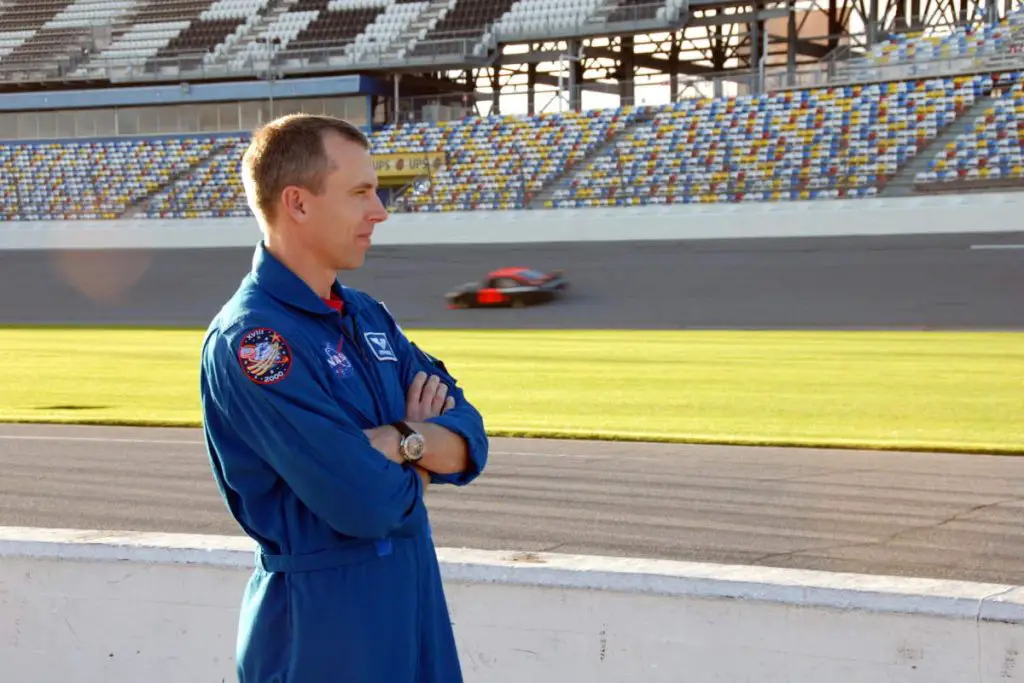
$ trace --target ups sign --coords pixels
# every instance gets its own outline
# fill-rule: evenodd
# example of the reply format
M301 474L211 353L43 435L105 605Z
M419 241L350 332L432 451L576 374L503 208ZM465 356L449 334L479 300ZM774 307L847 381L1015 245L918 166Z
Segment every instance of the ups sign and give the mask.
M440 152L433 152L429 153L407 153L374 155L373 160L379 178L393 178L404 177L409 178L434 172L440 169L444 163L444 154Z

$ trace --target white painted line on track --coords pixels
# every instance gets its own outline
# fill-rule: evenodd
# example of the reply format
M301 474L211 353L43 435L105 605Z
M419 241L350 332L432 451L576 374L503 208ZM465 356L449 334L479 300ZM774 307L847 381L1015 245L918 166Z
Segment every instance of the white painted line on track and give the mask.
M518 456L539 457L576 458L582 459L607 460L616 458L620 456L601 454L575 453L528 452L499 451L491 450L490 455ZM632 461L639 456L631 456Z
M979 245L971 245L970 250L1017 250L1024 249L1024 244L981 244Z
M188 445L204 446L205 442L201 440L161 439L140 439L74 436L46 435L0 435L0 441L55 441L78 442L108 443L155 444ZM599 454L573 453L527 452L492 450L491 455L550 457L584 458L599 459L608 459L614 456Z
M0 435L0 440L52 441L92 442L109 443L163 444L177 444L200 445L204 442L200 440L138 439L123 438L89 437L46 435Z

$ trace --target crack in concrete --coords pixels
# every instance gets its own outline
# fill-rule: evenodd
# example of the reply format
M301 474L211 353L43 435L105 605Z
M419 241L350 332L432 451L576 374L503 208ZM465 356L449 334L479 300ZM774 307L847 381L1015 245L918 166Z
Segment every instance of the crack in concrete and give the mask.
M877 546L882 547L908 534L934 530L980 511L1013 502L1024 501L1024 496L1016 496L1006 499L974 506L956 513L935 523L914 526L899 530L881 539L859 543L845 543L823 546L811 546L782 553L770 553L756 558L750 561L751 565L788 559L807 552L829 553L834 551Z
M856 474L881 474L885 472L877 468L857 468L853 469L830 469L810 474L787 475L776 477L751 477L749 480L759 482L785 483L798 482L810 482L824 477L841 476L846 476Z
M568 542L561 542L553 545L549 547L542 548L539 552L546 553L553 552L566 545Z

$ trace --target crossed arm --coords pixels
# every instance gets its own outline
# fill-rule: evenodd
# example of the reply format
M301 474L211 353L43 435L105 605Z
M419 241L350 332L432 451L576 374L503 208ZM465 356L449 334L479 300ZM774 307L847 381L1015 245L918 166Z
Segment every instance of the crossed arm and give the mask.
M442 426L426 421L442 414L455 406L454 398L447 395L448 387L437 375L428 376L426 372L420 370L415 376L407 393L405 421L424 436L425 446L423 457L415 467L425 486L430 483L430 473L451 474L465 471L470 464L468 446L464 438ZM374 447L385 455L388 459L400 464L405 463L399 452L401 437L397 429L388 425L363 430Z

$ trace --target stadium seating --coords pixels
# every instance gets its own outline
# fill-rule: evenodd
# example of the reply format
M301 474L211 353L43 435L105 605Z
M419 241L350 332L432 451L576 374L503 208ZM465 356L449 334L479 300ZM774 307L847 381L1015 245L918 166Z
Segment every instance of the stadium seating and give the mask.
M487 32L487 28L512 9L518 0L450 0L450 9L438 23L421 36L408 53L409 56L435 56L465 52L468 43L482 40Z
M199 163L215 149L216 141L208 137L191 136L180 138L105 140L88 140L58 143L0 143L0 218L5 220L117 219L123 211L143 200L176 175Z
M138 24L184 21L190 21L199 16L211 4L211 0L144 0L137 3L131 18L132 22Z
M203 53L203 64L221 63L236 44L245 42L249 31L257 22L262 20L268 0L218 0L199 15L198 20L192 24L192 34L188 31L182 33L180 45L168 45L168 56Z
M650 122L641 125L584 169L563 181L546 205L552 207L813 199L873 196L904 163L972 103L986 85L983 76L787 92L755 97L685 100L659 110Z
M336 51L341 47L352 45L358 36L362 35L393 4L385 0L334 0L330 3L322 2L324 6L307 26L298 34L285 51L316 50Z
M210 3L210 0L151 0L140 2L129 0L77 0L50 22L36 36L50 30L78 31L81 35L78 41L84 45L90 42L92 27L98 24L112 26L109 44L102 43L98 50L91 45L88 54L83 51L76 67L70 70L70 75L78 77L89 75L104 77L110 69L140 69L150 59L171 56L200 49L212 39L208 35L210 29L197 20ZM73 52L73 45L69 43L50 50ZM204 43L196 37L206 38Z
M372 134L373 153L442 153L446 162L399 193L393 210L423 212L680 203L805 200L874 196L919 153L915 183L923 188L1024 178L1024 76L1014 71L1001 78L985 75L900 81L709 99L688 99L662 106L468 118L440 123L407 123ZM29 72L41 64L70 64L92 22L121 21L106 48L79 64L80 73L110 60L153 68L156 60L171 56L239 66L275 49L280 60L315 60L318 51L356 55L410 48L412 54L438 54L486 40L490 30L506 34L571 29L595 15L612 20L658 18L680 6L682 0L305 0L0 0L0 67L12 64ZM0 220L109 219L128 214L151 218L212 218L249 215L238 173L238 160L248 141L247 133L232 134L0 144ZM945 39L901 37L874 49L872 60L955 58L994 46L1016 46L1024 35L1023 9L995 25L972 32L960 30ZM931 143L995 85L993 104L972 111L963 133L943 146ZM457 48L429 43L456 39Z
M239 171L240 159L249 141L246 135L218 137L221 148L193 172L178 179L165 189L156 194L143 215L148 218L216 218L249 215Z
M406 2L399 0L296 0L285 12L269 11L263 17L250 19L246 26L212 49L207 62L212 63L226 57L231 70L240 69L255 60L273 57L275 64L284 67L350 63L365 54L383 52L429 2Z
M244 24L246 17L240 14L245 10L239 6L238 14L223 16L201 16L189 24L166 44L158 50L154 57L158 60L173 58L185 58L194 59L198 55L212 55L216 47L222 44Z
M258 29L250 40L231 59L229 63L231 69L240 70L254 58L264 58L269 56L268 45L272 44L277 45L275 52L285 49L317 16L317 11L313 10L293 11L281 14Z
M635 116L631 110L611 109L581 113L544 114L531 117L497 116L439 124L409 124L380 131L370 137L374 154L451 150L446 168L428 182L419 184L403 196L398 210L421 211L447 211L480 209L521 208L544 184L572 167L592 150L631 122ZM238 160L248 140L247 135L220 139L234 143L196 171L178 180L155 197L144 216L152 218L190 218L246 216L248 211L238 173Z
M135 3L130 0L75 0L67 5L44 25L48 28L87 28L97 24L101 25L118 19L126 15Z
M899 168L992 85L991 76L972 77L788 92L765 96L686 100L667 106L468 118L441 123L409 123L376 131L371 139L374 154L443 152L445 165L400 194L395 211L458 211L526 208L546 186L555 188L543 206L558 207L872 197ZM0 193L4 200L1 220L114 218L133 205L149 218L193 218L249 215L237 170L248 134L232 136L168 138L35 144L21 143L0 146ZM937 156L924 180L1021 175L1019 116L1024 112L1024 94L1018 79L996 106L980 115L973 137L963 137Z
M75 77L102 77L163 72L168 76L203 67L216 67L208 72L230 74L271 59L282 70L320 65L341 66L365 59L376 61L385 55L397 58L473 53L481 56L492 42L494 26L506 34L573 30L613 6L603 0L345 0L72 0L12 0L0 8L0 67L32 65L36 72L65 73ZM680 8L686 0L621 0L612 17L666 18L670 7ZM110 40L93 45L92 26L111 24Z
M1024 8L1019 7L994 24L986 23L978 27L957 26L949 33L929 35L910 33L898 34L873 46L863 60L867 63L883 65L974 57L979 53L1005 50L1014 39L1021 38L1024 33Z
M0 62L2 62L3 57L12 51L32 35L32 31L8 31L4 32L0 32Z
M1003 91L993 104L975 117L970 130L960 134L937 152L929 162L927 169L918 173L914 181L923 186L934 183L992 181L1024 178L1024 156L1021 149L1024 141L1024 73L1008 74L996 83Z
M0 68L9 75L15 70L20 72L20 78L30 78L40 73L50 74L67 65L72 56L82 54L90 32L89 26L95 21L114 16L123 9L120 3L109 5L105 2L92 2L81 8L69 7L68 0L14 0L0 9Z
M510 36L551 32L555 33L574 30L591 18L598 7L602 5L601 0L520 0L499 18L494 27L495 33Z
M430 3L424 0L404 1L399 0L388 4L383 13L377 15L375 21L367 25L366 30L362 33L356 36L352 43L350 52L356 60L367 55L376 56L385 53Z
M150 58L156 55L176 37L189 27L189 20L171 21L136 23L112 41L109 47L100 51L87 63L77 70L75 74L81 74L92 70L101 69L106 65L115 65L119 67L133 66L141 66Z
M0 28L4 32L33 32L41 28L67 7L69 0L12 0L2 6L2 17L3 21Z
M111 69L141 69L150 59L178 55L183 33L186 41L203 34L203 27L192 25L209 5L211 0L145 0L138 2L127 0L87 0L95 5L104 7L102 12L96 12L91 20L82 18L79 24L87 35L91 31L90 26L98 22L113 24L110 44L90 53L88 58L83 58L71 72L72 76L92 75L102 77ZM78 0L74 6L80 6L83 0Z
M616 9L609 14L607 21L611 23L645 21L656 20L663 20L670 16L675 16L682 7L686 4L686 0L671 0L667 2L652 2L652 0L620 0Z
M418 183L400 198L397 209L415 211L441 211L521 208L548 182L574 167L591 152L632 122L636 115L632 108L516 116L492 116L439 124L410 124L386 129L373 136L374 153L443 151L447 157L445 167L431 178Z

